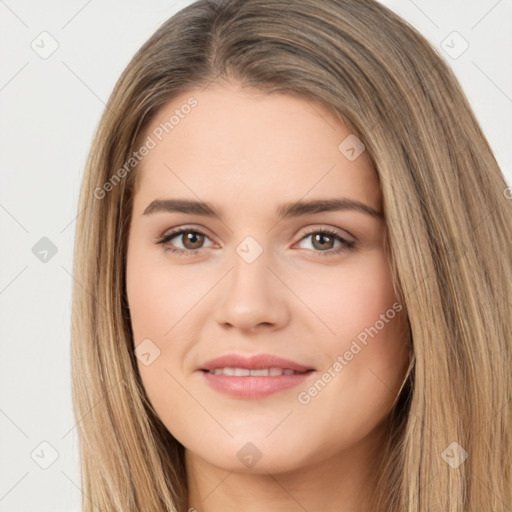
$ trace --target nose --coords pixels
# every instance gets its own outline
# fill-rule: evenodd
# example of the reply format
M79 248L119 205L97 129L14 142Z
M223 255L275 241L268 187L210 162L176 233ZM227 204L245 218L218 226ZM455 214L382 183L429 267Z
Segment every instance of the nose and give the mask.
M217 306L215 308L215 318L218 324L225 328L235 328L247 332L252 332L262 328L274 330L282 328L288 323L290 315L287 299L290 293L274 268L264 252L256 260L250 263L235 253L233 260L233 267L226 277L224 284L219 290Z

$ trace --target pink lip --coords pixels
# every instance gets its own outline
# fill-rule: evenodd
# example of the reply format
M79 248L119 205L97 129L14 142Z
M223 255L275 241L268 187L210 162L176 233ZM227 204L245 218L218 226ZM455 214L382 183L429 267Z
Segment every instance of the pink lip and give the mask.
M237 354L228 354L210 360L203 364L199 369L202 370L213 370L217 368L235 367L239 368L256 369L261 369L275 367L286 369L291 369L297 371L305 371L315 369L300 364L291 360L282 358L271 354L260 354L249 356L244 356Z
M308 367L293 361L269 354L262 354L246 357L236 354L228 354L208 361L199 368L207 382L213 389L233 397L249 399L255 399L264 397L276 392L291 388L301 383L314 372L314 368ZM304 373L275 376L242 376L244 377L211 374L208 370L225 367L255 369L261 369L274 367L293 370Z

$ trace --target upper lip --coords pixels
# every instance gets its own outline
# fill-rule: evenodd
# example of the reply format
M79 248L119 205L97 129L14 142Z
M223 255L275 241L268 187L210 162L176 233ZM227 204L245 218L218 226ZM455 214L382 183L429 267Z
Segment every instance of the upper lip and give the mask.
M275 368L290 369L301 372L315 369L301 364L294 361L270 354L258 354L250 356L245 356L233 353L217 357L206 362L198 369L203 370L213 370L219 368L235 368L258 369Z

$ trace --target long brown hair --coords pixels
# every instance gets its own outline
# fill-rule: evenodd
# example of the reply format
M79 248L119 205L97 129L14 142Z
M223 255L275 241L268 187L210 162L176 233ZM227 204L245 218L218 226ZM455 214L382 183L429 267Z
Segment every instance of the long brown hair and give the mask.
M148 124L159 108L183 92L224 78L267 93L284 92L319 101L330 107L364 144L380 180L388 235L388 252L397 296L406 311L414 353L409 379L388 419L390 436L385 446L371 510L418 512L496 512L512 505L512 373L512 200L506 198L507 185L487 141L453 72L423 36L387 8L373 0L198 0L165 22L134 56L117 83L101 119L90 152L81 190L75 242L72 350L73 401L79 437L82 471L83 511L185 511L188 497L182 446L164 427L147 399L137 370L125 286L126 248L137 167L133 155Z

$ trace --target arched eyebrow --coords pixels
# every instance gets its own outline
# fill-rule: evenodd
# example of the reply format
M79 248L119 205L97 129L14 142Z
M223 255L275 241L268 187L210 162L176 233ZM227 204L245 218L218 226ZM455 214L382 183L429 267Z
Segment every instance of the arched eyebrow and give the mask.
M333 199L321 199L305 201L299 201L282 204L276 210L276 215L279 220L289 218L332 211L345 211L349 210L361 212L378 219L384 219L384 214L361 202L345 198L335 198ZM187 214L192 214L209 217L214 217L221 218L221 213L215 206L208 202L185 199L158 199L152 201L145 209L142 215L149 215L158 212L177 212Z
M335 198L333 199L322 199L306 201L299 201L290 203L286 203L277 208L277 214L279 219L332 211L352 210L367 214L378 219L384 219L384 214L361 202L345 198Z

